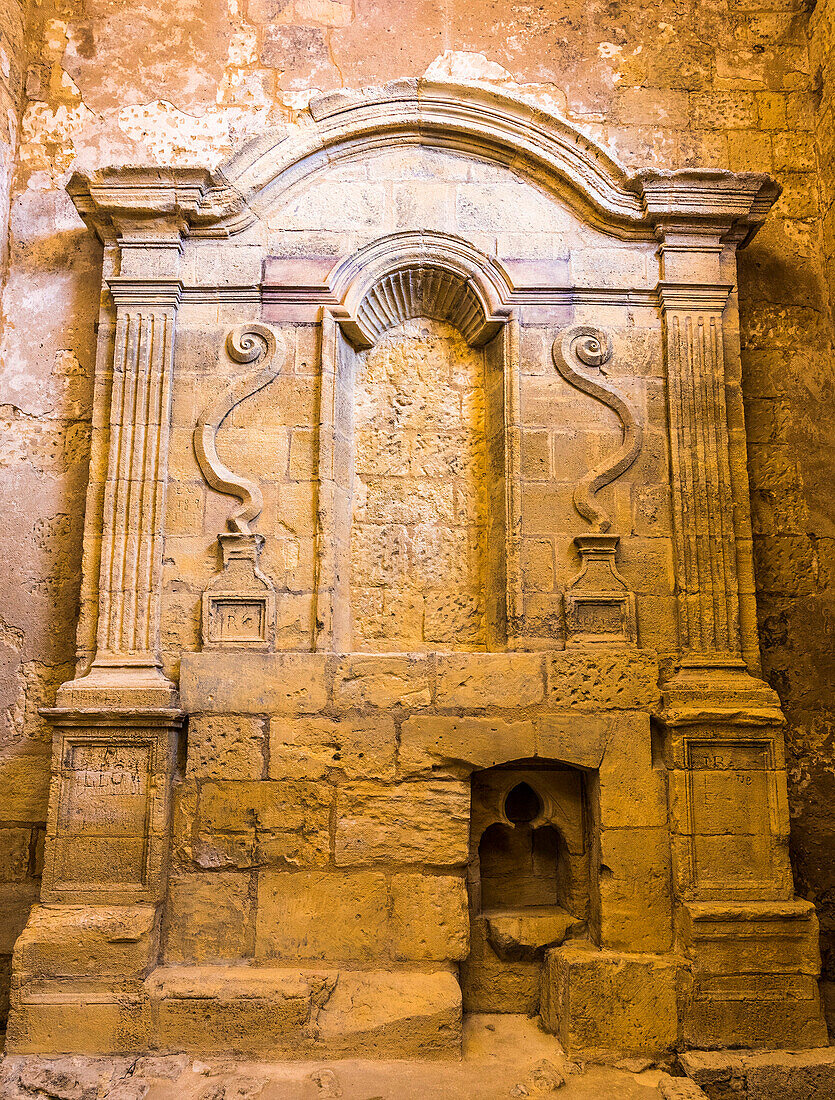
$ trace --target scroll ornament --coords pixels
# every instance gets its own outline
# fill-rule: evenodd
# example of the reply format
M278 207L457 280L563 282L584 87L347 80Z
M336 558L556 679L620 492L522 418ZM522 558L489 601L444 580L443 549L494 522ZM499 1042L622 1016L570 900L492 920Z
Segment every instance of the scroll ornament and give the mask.
M219 492L237 497L240 502L228 516L227 525L232 532L248 535L252 533L250 526L258 517L263 507L263 496L257 483L233 472L219 458L216 448L216 436L223 421L236 406L264 388L279 374L285 355L278 356L279 342L277 336L269 326L259 323L249 323L235 327L228 333L225 346L228 356L237 363L248 364L263 359L263 366L235 382L221 394L217 401L200 415L194 433L194 449L199 466L208 484Z
M612 523L608 513L594 499L598 491L618 478L633 465L642 447L643 429L639 416L607 380L604 368L613 355L612 341L608 334L589 325L569 329L552 347L553 359L558 372L573 387L601 402L617 414L624 430L620 448L588 472L577 484L573 496L576 509L592 526L592 533L575 536L574 543L581 557L581 569L565 591L566 645L571 646L598 644L635 646L637 639L635 598L618 571L615 560L619 536L608 533ZM595 374L586 372L583 367L595 369Z
M597 399L617 414L623 427L623 440L620 448L587 473L576 486L573 499L576 509L592 526L595 533L607 532L612 522L605 510L595 502L594 496L600 489L614 481L630 468L640 453L643 440L643 426L635 412L606 379L604 367L611 360L613 351L611 338L602 330L589 326L579 326L567 331L561 341L555 341L552 349L555 366L564 379L575 388ZM597 376L585 373L577 367L576 363L597 369Z
M200 417L194 431L194 449L201 470L210 487L239 499L226 521L229 531L218 535L223 565L222 572L210 582L203 594L202 610L203 648L234 648L269 649L274 644L276 595L272 584L259 568L259 557L265 538L250 529L263 508L263 496L257 482L235 473L220 460L216 448L216 436L224 420L236 406L268 385L280 373L285 349L271 328L261 323L250 323L231 329L226 340L226 352L234 362L249 364L261 360L264 365L230 385Z

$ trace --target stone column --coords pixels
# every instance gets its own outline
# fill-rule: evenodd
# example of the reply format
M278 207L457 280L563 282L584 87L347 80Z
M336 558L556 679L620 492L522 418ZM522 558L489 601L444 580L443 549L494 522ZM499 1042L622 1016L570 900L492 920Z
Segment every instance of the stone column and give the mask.
M764 177L684 173L645 179L645 198L659 237L660 281L657 290L664 328L671 488L675 537L680 653L677 669L664 685L660 718L670 790L670 824L678 949L690 959L694 976L693 996L685 1020L685 1039L692 1046L806 1046L825 1041L816 981L819 964L814 906L795 899L788 855L789 825L781 711L776 693L748 671L740 629L741 577L749 575L751 541L744 451L731 452L727 392L738 398L738 383L727 376L726 361L740 356L736 327L725 325L727 305L735 285L735 249L777 195Z

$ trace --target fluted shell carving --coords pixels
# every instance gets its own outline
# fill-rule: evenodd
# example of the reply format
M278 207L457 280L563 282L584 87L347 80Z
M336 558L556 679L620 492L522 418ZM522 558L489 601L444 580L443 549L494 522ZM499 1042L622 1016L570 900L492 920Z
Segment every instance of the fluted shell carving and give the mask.
M613 350L610 335L592 326L577 326L565 332L562 337L554 341L552 352L556 369L570 385L600 401L618 415L623 429L623 440L620 448L588 472L576 486L573 497L576 509L591 525L595 532L603 533L609 530L611 523L609 515L593 498L598 491L618 478L631 467L641 450L643 439L643 428L640 416L606 379L604 367L612 358ZM581 370L582 366L593 369L597 374L590 374Z
M235 473L220 460L216 448L216 436L224 420L236 406L265 387L279 374L285 358L285 344L268 325L260 323L249 323L236 326L228 333L225 343L226 352L234 362L245 364L262 361L262 367L231 383L215 402L200 415L194 431L194 449L199 466L208 484L217 491L238 498L239 502L227 519L228 530L241 534L252 534L251 527L263 508L263 495L257 482Z

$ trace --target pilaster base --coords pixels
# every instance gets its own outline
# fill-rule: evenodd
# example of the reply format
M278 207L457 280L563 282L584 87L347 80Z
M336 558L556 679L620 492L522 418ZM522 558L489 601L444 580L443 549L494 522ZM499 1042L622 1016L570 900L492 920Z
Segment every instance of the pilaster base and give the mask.
M690 902L681 905L680 947L692 960L694 983L693 997L685 1019L685 1036L688 1047L711 1049L726 1047L803 1048L827 1045L827 1031L822 1013L817 978L819 971L818 924L813 905L802 900L736 903Z
M588 945L568 945L553 949L547 953L542 976L541 1017L544 1029L558 1037L568 1057L584 1061L615 1062L629 1055L656 1058L682 1048L681 1021L692 981L686 961L675 957L598 950Z

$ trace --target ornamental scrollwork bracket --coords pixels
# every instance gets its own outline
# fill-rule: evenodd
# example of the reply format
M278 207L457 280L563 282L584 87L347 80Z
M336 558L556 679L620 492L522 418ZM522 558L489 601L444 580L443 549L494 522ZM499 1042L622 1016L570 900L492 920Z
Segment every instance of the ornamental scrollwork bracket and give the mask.
M212 405L201 414L194 430L194 448L199 466L208 484L219 492L236 497L239 502L227 519L228 531L218 536L222 558L222 571L207 585L202 598L202 631L204 648L269 649L274 645L276 595L271 580L259 569L259 557L265 538L250 529L263 508L263 495L257 482L234 472L220 460L216 447L216 436L224 420L237 405L264 388L279 374L286 358L286 346L268 325L249 323L235 327L228 333L225 344L227 355L238 364L260 363L258 368L230 384Z
M228 333L225 343L226 353L237 363L248 364L261 360L262 364L260 368L233 382L200 416L194 431L194 450L201 471L208 484L217 491L238 498L239 502L227 519L227 527L234 533L252 535L250 526L258 517L263 507L263 495L257 482L235 473L220 460L216 448L216 437L222 423L235 407L268 385L280 373L285 357L285 344L268 325L260 323L247 323L235 327Z
M562 338L554 341L552 352L556 369L571 386L593 397L614 411L621 421L623 436L621 447L588 472L577 484L573 497L576 509L592 526L594 533L604 533L611 527L611 521L606 511L593 498L598 491L618 478L632 466L641 451L643 440L643 426L639 415L606 379L605 365L612 359L612 341L607 333L592 326L578 326L567 331ZM583 372L582 367L596 368L597 372L594 376Z
M592 326L578 326L567 331L554 342L552 352L556 369L571 386L598 400L616 413L622 425L623 437L620 448L592 469L578 482L573 495L575 508L592 526L592 533L575 537L574 542L581 560L581 568L564 593L567 646L608 645L634 647L637 642L635 597L617 568L615 560L619 536L608 533L612 522L606 510L595 501L595 494L629 469L640 453L643 441L643 426L639 415L608 381L604 368L613 355L612 342L608 334ZM596 370L595 374L588 373L583 367Z

